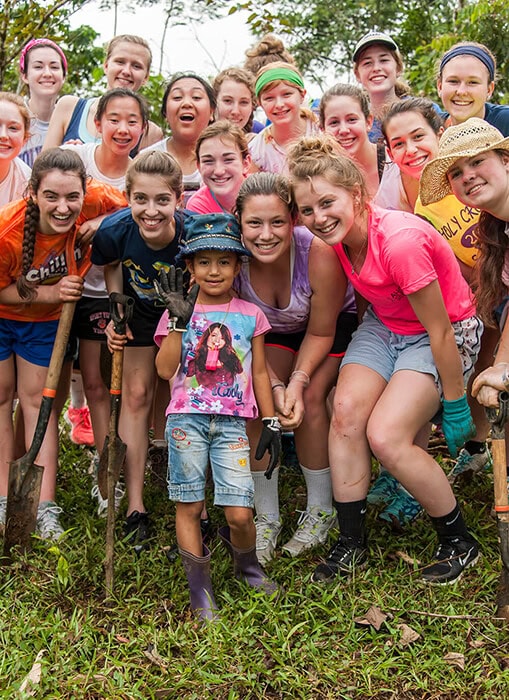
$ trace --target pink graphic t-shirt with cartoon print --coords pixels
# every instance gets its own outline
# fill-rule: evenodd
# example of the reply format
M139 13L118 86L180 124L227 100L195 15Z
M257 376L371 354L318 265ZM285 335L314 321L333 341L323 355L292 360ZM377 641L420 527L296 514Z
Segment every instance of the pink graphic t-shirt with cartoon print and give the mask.
M197 304L182 340L181 364L174 381L171 400L165 414L190 413L220 415L231 415L249 419L257 417L258 413L252 382L252 359L251 342L253 337L267 333L271 327L264 314L256 305L233 297L229 304L213 305ZM165 310L154 335L154 341L159 346L167 334L168 312Z

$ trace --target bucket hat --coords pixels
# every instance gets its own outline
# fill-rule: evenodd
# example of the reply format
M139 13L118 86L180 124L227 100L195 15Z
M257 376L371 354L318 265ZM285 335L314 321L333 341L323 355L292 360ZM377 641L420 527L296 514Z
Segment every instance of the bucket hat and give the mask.
M208 250L228 251L244 255L251 256L250 252L242 245L240 227L236 218L230 214L216 213L197 215L189 217L185 225L185 232L177 258L180 260L201 251Z
M464 157L470 158L482 153L497 149L509 151L509 137L505 138L498 129L482 119L472 117L464 122L447 128L439 142L439 149L437 157L428 163L423 170L420 181L420 195L421 201L424 206L440 200L452 193L451 187L446 173L456 161Z

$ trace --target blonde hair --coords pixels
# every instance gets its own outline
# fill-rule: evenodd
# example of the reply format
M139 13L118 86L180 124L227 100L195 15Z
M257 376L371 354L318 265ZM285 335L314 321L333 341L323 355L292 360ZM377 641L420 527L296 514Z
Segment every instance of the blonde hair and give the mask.
M360 191L361 203L364 206L368 198L367 188L363 174L353 160L344 155L341 148L334 138L327 134L321 134L315 136L303 137L288 149L287 159L291 182L310 180L315 177L323 177L336 187L342 187L352 194L354 190Z
M282 41L273 34L266 34L261 38L259 42L245 52L246 60L243 67L254 75L259 72L261 68L271 63L282 61L295 67L296 62L292 55L287 51Z
M0 102L8 102L14 104L18 109L23 122L25 136L29 137L30 133L31 120L30 114L26 106L24 100L20 96L10 92L0 92Z
M106 55L105 62L108 61L117 45L123 42L135 44L141 46L146 49L148 56L147 75L150 69L152 61L152 54L148 41L138 35L122 34L121 35L117 35L110 40L106 46Z

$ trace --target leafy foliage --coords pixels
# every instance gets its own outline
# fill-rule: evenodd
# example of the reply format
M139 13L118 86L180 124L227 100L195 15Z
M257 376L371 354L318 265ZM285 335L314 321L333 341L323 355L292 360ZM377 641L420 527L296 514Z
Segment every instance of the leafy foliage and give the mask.
M434 73L435 64L443 52L458 41L477 41L488 45L498 59L500 78L494 100L504 101L509 95L509 62L506 45L509 28L509 3L505 0L367 0L358 1L314 0L296 3L292 0L251 0L231 5L230 13L241 9L250 11L248 21L254 33L259 36L270 31L282 36L301 68L321 83L326 75L334 71L338 80L351 71L353 51L357 40L370 29L377 28L390 33L397 42L405 59L407 77L415 92L436 97Z

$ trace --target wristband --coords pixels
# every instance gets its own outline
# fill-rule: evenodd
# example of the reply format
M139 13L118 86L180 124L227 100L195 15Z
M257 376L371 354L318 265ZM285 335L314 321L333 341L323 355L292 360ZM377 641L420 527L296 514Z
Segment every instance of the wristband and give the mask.
M307 388L310 383L310 377L305 371L301 370L294 370L290 377L290 381L294 380L304 384Z
M182 329L178 327L177 326L178 318L176 317L169 317L167 327L167 329L169 333L175 331L180 333L184 333L186 329Z

